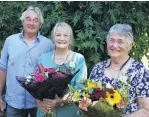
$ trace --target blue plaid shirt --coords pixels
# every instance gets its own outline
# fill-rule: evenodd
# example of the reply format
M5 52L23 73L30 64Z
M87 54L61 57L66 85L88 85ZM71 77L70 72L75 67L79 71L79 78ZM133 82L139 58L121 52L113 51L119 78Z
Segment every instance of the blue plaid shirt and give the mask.
M7 72L6 79L6 97L5 97L7 104L15 108L21 109L25 108L29 108L36 107L36 102L34 98L23 88L20 85L16 80L16 76L21 76L25 77L27 76L37 68L37 60L39 56L50 51L54 49L54 45L53 45L52 41L43 36L38 33L38 35L36 41L30 45L27 44L24 39L23 32L21 33L15 34L8 37L5 42L3 48L0 61L0 69L1 69Z

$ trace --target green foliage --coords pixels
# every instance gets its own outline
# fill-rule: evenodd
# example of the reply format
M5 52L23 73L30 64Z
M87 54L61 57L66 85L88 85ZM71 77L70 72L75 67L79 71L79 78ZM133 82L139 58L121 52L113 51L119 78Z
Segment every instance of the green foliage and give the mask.
M83 111L83 112L86 116L87 117L93 117L94 114L95 116L96 117L120 117L123 112L114 108L111 106L110 106L107 104L103 102L99 102L95 104L95 105L88 108L88 111Z
M106 36L110 27L116 23L126 23L130 24L133 28L134 35L135 39L135 44L130 54L136 59L140 60L144 54L149 60L149 35L149 20L148 22L149 16L149 2L141 1L136 2L130 1L103 1L73 1L42 1L38 2L34 1L31 2L27 1L23 2L5 1L1 1L0 4L0 43L1 48L6 38L10 35L22 31L22 24L19 19L23 11L29 6L37 6L41 8L44 15L45 22L42 27L41 32L45 36L50 38L51 31L54 26L56 22L62 21L66 22L72 26L74 33L75 41L74 50L83 54L86 60L88 68L88 75L95 64L100 61L108 58L106 47ZM110 109L105 106L107 105L101 105L97 105L97 110L94 109L89 112L91 116L97 114L96 117L118 117L120 116L118 112L114 112Z
M20 32L22 29L22 25L19 19L22 13L29 5L36 6L40 7L43 11L45 22L41 29L41 33L46 36L50 38L51 31L54 26L56 22L63 21L69 23L72 27L74 32L75 40L74 50L83 54L86 60L88 68L88 74L96 63L109 57L108 56L106 50L106 41L105 43L107 33L110 27L116 23L127 23L132 25L135 38L135 45L130 54L135 58L140 60L144 54L149 58L148 51L149 39L148 38L149 28L148 30L149 24L148 20L149 12L149 2L141 1L137 2L129 1L126 2L122 1L109 2L107 1L101 2L103 1L92 1L94 2L88 1L52 1L34 2L36 1L31 2L27 1L23 2L4 1L0 3L0 11L1 9L0 16L0 32L1 38L0 45L2 46L4 41L9 35Z

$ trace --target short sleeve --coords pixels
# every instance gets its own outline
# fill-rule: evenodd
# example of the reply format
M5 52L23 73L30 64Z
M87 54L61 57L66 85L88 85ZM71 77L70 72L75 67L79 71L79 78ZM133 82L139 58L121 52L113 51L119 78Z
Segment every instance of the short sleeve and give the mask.
M100 71L103 69L101 63L100 62L96 64L93 68L90 74L89 79L93 79L94 80L98 78L100 74Z
M148 97L149 97L149 73L145 67L143 66L142 65L139 71L138 78L137 82L138 81L136 88L137 98Z
M9 56L8 51L9 43L9 39L6 39L6 40L3 47L1 54L0 63L0 69L6 71L7 71L8 60Z

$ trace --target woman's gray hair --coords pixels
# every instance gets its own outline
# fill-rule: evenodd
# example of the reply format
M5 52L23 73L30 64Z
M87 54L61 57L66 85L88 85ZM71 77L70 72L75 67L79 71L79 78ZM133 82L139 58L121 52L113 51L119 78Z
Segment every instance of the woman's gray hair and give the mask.
M70 48L72 49L72 47L74 44L74 40L73 31L70 25L64 22L60 22L56 24L53 29L51 34L51 38L54 39L58 28L61 27L69 29L68 30L67 32L69 32Z
M34 7L30 6L29 8L28 6L28 9L22 13L22 17L21 15L20 19L23 23L25 19L28 12L29 11L33 11L37 14L39 15L39 20L41 24L41 26L44 22L44 20L43 15L41 11L38 7Z
M127 39L128 43L132 43L134 39L133 38L133 34L132 27L128 24L116 24L112 26L109 31L107 36L107 40L111 38L111 36L115 33L119 35L120 36L125 37L123 38Z

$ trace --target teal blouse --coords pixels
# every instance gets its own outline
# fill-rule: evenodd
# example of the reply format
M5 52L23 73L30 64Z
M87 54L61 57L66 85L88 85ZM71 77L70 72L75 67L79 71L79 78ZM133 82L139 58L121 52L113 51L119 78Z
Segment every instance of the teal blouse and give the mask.
M72 73L78 70L79 68L80 70L71 81L71 85L75 88L79 88L76 86L78 85L80 80L88 78L87 77L87 69L84 57L82 54L71 51L70 54L69 58L66 59L68 60L64 63L67 67L71 68L72 72ZM79 116L77 112L78 112L78 107L76 105L72 104L67 104L67 105L56 107L55 112L55 117L77 117ZM58 68L61 66L57 64L53 61L54 51L47 53L42 55L41 57L40 55L39 61L44 67L45 68ZM37 117L43 117L43 112L39 109L38 108Z

